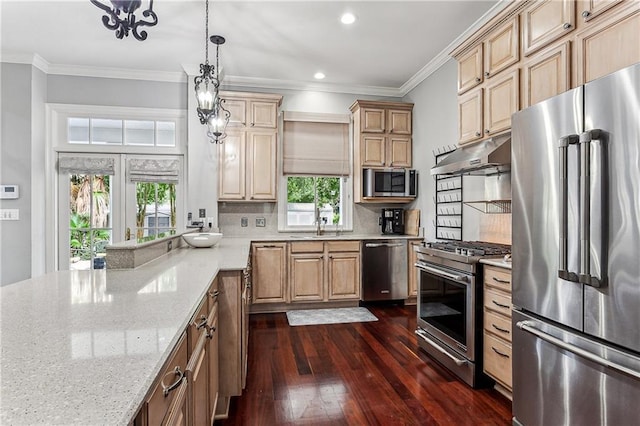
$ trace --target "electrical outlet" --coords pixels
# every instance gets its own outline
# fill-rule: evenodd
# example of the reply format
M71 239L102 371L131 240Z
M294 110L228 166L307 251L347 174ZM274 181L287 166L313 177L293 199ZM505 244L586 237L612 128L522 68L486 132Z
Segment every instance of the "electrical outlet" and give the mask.
M169 241L168 242L167 247L167 251L171 251L172 249L172 240L171 240Z
M256 218L256 227L265 227L266 225L266 219L264 218Z
M202 208L200 208L199 211L199 218L205 218L206 216L206 209Z
M248 218L246 217L242 217L241 220L241 227L248 227Z

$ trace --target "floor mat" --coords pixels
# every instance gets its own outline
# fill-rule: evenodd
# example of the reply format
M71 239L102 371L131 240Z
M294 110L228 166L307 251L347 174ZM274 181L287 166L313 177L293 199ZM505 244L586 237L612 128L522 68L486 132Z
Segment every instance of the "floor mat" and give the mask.
M291 326L330 324L342 323L363 322L375 321L379 320L366 308L362 307L353 307L349 308L337 308L315 309L288 311L286 313L290 327Z

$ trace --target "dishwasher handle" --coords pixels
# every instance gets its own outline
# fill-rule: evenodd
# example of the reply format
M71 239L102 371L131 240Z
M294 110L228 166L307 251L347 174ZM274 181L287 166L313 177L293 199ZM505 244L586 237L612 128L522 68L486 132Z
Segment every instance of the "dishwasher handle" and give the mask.
M368 248L387 247L401 247L405 244L399 243L367 243L366 242L365 247Z

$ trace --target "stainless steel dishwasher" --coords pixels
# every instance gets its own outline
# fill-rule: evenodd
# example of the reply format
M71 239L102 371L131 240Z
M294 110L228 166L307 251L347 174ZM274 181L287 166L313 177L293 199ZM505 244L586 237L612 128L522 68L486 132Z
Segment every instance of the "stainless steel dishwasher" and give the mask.
M362 301L400 300L408 298L407 265L407 240L366 240L362 242Z

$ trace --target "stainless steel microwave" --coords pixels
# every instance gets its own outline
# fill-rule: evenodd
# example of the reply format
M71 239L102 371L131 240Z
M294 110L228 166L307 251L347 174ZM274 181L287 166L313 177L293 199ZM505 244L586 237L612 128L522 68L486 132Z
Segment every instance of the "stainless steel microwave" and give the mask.
M362 193L363 197L394 197L415 198L417 195L418 184L417 179L418 174L416 170L408 169L369 169L363 169L363 189Z

